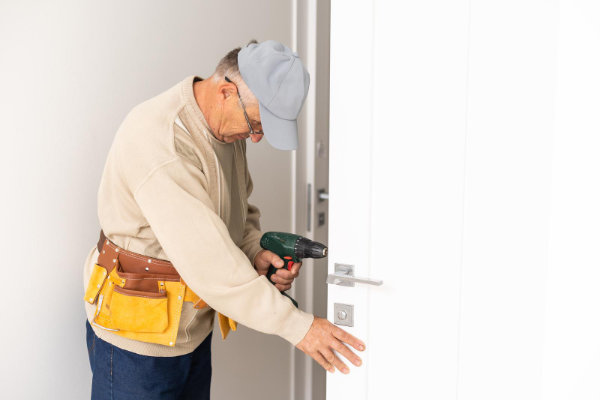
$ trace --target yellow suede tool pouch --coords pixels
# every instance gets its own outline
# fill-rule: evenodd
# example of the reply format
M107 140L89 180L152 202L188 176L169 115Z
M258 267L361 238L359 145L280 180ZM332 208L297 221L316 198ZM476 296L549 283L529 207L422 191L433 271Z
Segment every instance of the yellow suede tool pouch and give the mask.
M115 334L135 340L172 346L175 344L186 286L178 281L165 280L152 274L125 273L116 266L107 277L97 297L97 306L93 323L97 327L111 331ZM98 283L90 281L90 286L97 288Z
M91 322L94 326L111 332L116 335L144 342L174 346L177 338L183 303L187 301L193 303L195 309L201 309L209 305L199 298L185 283L169 261L149 257L122 249L110 242L101 232L98 248L99 254L97 263L93 267L86 290L84 300L90 304L96 304L96 309ZM237 322L219 313L218 318L222 336L224 340L231 330L236 331Z
M92 271L84 297L84 300L90 304L94 304L107 276L107 270L99 265L95 264Z

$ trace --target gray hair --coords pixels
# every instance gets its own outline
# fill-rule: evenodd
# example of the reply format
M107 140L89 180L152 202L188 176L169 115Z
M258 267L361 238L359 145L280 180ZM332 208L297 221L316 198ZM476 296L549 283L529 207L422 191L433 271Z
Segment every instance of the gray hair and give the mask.
M224 79L226 75L238 88L241 97L245 105L253 105L258 102L256 98L252 93L243 80L239 71L238 62L238 54L241 50L241 47L237 47L226 54L219 62L213 75L213 79L218 80ZM253 39L247 45L258 43L257 41Z

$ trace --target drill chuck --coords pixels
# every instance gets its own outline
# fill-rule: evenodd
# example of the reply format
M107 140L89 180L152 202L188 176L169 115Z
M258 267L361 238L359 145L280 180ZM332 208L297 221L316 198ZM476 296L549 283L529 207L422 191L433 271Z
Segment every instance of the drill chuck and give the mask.
M327 247L319 242L312 241L304 237L300 237L296 240L294 252L296 257L300 259L309 258L322 258L327 256Z

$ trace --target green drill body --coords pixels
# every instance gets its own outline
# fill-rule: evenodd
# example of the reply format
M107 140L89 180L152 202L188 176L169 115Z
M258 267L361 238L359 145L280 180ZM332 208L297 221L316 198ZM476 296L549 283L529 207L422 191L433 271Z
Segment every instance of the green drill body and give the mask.
M327 247L321 243L315 242L301 236L289 233L279 232L268 232L262 235L260 242L261 247L278 255L284 262L284 267L290 271L293 264L299 262L304 258L322 258L327 256ZM271 280L271 276L276 273L277 269L271 264L267 274L267 278L272 284L276 284ZM289 298L296 307L298 307L298 303L284 292L280 292L285 296Z

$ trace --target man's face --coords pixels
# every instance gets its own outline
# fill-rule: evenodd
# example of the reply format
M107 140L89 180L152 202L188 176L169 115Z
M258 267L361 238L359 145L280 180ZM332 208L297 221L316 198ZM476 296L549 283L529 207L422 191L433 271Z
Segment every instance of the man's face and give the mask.
M223 132L224 140L225 142L230 143L236 140L251 138L252 142L256 143L260 141L264 135L262 133L262 126L260 120L259 105L250 106L246 107L246 112L254 132L261 132L250 135L249 128L243 113L243 110L238 100L231 108L229 118L229 124L228 132Z
M260 141L263 136L259 108L258 104L245 105L245 111L252 128L255 133L250 136L250 130L244 114L244 107L240 101L236 90L234 91L229 91L228 95L225 100L224 119L222 130L220 132L223 137L223 141L227 143L231 143L237 140L251 138L252 142L256 143ZM232 84L234 88L236 87Z

